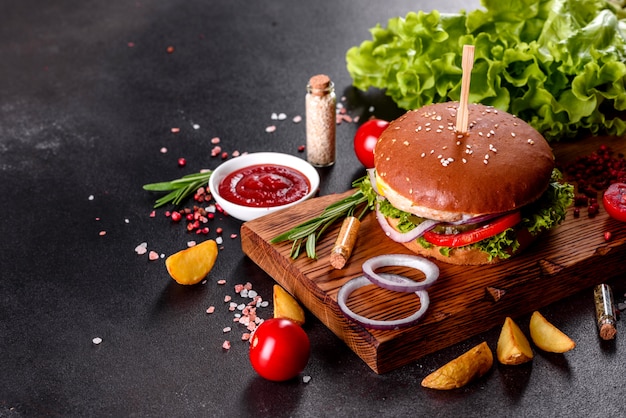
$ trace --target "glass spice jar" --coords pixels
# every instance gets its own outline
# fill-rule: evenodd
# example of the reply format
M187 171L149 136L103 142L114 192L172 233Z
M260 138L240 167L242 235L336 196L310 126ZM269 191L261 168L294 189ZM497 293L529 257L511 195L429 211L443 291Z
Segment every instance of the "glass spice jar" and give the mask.
M335 163L336 153L336 96L333 83L327 75L322 74L311 77L307 85L307 92L305 100L306 104L306 139L307 161L314 166L321 167L331 166Z

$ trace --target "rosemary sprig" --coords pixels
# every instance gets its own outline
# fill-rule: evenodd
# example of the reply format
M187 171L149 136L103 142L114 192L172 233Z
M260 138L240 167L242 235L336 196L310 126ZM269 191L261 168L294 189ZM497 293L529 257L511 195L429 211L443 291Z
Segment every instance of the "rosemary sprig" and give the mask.
M316 243L326 230L337 221L348 216L352 216L359 206L364 205L362 211L358 216L359 220L372 206L372 196L369 196L358 189L355 193L339 201L333 203L326 207L320 215L314 218L308 220L277 236L270 241L272 243L278 243L286 241L293 241L291 250L290 257L294 259L298 257L301 252L302 244L304 243L307 256L312 259L316 259ZM364 182L369 180L365 177L355 181L352 187L358 187Z
M202 172L186 175L178 179L170 181L147 184L143 186L144 190L156 192L168 192L167 194L156 200L154 208L157 208L169 203L178 206L184 199L193 194L202 186L207 186L209 180L212 173L211 169L202 171Z

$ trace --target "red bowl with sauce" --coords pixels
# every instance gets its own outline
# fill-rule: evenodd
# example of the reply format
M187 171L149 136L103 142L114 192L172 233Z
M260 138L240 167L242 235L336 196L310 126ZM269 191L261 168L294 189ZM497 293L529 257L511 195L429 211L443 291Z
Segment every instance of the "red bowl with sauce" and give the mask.
M214 170L209 181L209 188L214 199L224 210L227 214L243 221L248 221L286 208L297 204L315 195L319 188L320 179L317 170L305 160L292 155L273 152L261 152L247 154L237 157L223 163Z

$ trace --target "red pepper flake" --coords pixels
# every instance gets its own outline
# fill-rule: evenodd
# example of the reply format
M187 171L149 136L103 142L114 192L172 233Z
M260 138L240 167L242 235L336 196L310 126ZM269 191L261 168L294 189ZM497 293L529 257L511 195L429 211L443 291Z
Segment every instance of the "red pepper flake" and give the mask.
M605 233L604 231L604 240L607 242L611 240L612 238L612 233L610 231L606 231Z
M172 54L175 50L174 46L169 46L166 48L166 52L169 54Z
M298 148L298 152L304 152L306 148L305 145L299 145Z
M156 211L153 210L150 214L149 216L152 218L156 217Z
M228 158L228 153L226 152L222 152L221 155L221 157L223 160Z
M221 227L217 227L219 228L216 228L216 233L220 235L222 234L223 230Z

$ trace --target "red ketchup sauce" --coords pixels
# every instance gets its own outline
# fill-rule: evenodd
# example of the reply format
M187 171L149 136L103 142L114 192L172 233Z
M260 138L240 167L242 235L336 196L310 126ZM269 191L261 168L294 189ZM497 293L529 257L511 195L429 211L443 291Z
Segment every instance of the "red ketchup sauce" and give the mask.
M309 181L300 171L285 166L269 164L254 165L237 170L227 176L219 183L218 190L220 195L230 202L249 207L273 207L295 202L308 194L311 186Z

